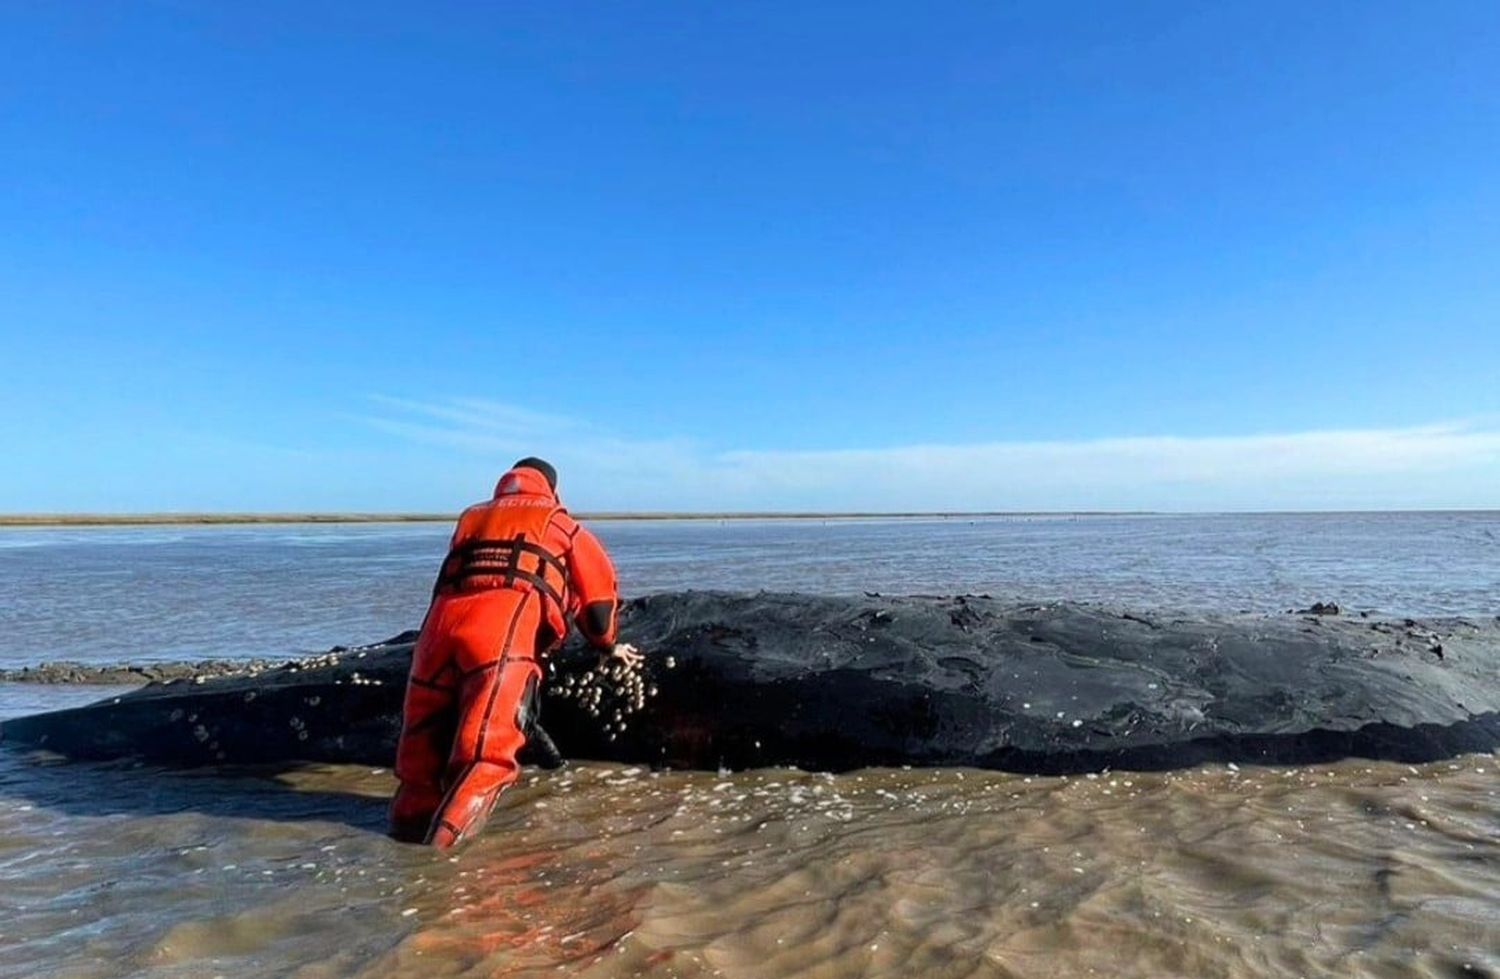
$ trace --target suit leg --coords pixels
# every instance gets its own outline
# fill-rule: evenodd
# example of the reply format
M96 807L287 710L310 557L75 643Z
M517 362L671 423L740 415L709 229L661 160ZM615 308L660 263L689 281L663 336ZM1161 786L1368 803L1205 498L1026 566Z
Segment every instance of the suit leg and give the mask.
M400 783L390 810L391 836L407 842L422 842L443 796L443 780L457 724L459 702L457 676L450 643L441 625L446 617L439 608L430 614L415 649L403 707L403 728L397 747L395 773Z
M512 592L517 598L492 621L501 627L498 651L492 638L488 648L498 654L488 661L476 663L464 673L459 694L458 729L447 764L447 790L432 821L427 841L445 849L476 833L488 817L502 790L519 776L518 753L525 742L524 725L542 676L531 649L536 631L538 596Z

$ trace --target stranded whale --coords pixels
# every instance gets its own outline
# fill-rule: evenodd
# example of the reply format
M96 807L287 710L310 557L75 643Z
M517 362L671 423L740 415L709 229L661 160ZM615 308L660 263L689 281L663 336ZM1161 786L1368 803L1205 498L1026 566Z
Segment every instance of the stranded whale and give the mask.
M563 756L692 768L744 768L775 764L834 771L872 765L960 765L1040 773L1181 767L1208 761L1299 764L1355 756L1420 762L1500 746L1500 620L1404 620L1328 614L1334 607L1278 616L1136 613L1100 605L1064 603L1022 605L984 597L820 597L796 594L686 592L655 595L626 604L621 636L649 653L639 673L601 674L596 655L572 645L551 658L540 720ZM2 740L81 758L135 757L172 764L315 762L391 763L414 632L384 642L231 675L167 680L84 707L16 719L0 725Z

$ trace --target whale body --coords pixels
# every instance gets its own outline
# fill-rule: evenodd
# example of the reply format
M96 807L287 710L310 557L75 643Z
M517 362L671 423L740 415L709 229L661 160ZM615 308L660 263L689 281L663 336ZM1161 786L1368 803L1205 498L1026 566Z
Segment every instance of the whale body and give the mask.
M1211 761L1299 765L1353 756L1419 762L1500 747L1500 620L1403 620L1327 614L1231 615L1134 611L1081 603L1016 604L987 597L832 597L771 593L677 592L637 599L622 609L621 636L649 654L638 678L612 678L592 652L574 644L549 657L540 720L562 756L680 768L735 769L776 765L835 771L874 765L971 766L1038 774L1184 767ZM88 706L5 721L0 729L3 742L89 759L132 757L175 765L343 762L391 764L415 632L237 676L162 681Z

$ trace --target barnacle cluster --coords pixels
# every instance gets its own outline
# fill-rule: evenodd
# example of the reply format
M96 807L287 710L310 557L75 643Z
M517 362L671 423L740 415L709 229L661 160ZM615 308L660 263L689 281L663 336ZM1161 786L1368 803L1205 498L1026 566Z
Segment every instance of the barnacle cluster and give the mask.
M561 671L552 666L554 695L575 701L584 714L601 721L606 740L614 741L628 729L631 718L645 709L647 702L658 694L658 687L651 682L641 665L612 660L601 663L580 673Z

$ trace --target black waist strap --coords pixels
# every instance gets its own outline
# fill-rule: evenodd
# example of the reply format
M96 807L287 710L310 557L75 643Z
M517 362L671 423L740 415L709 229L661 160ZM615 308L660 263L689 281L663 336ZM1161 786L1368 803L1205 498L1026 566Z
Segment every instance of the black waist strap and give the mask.
M469 585L477 578L498 579L498 587L506 587L521 583L532 585L563 609L567 606L564 594L548 580L545 572L549 568L555 572L566 587L568 576L566 565L548 549L520 538L506 540L476 540L467 542L452 551L445 562L445 570L437 583L436 590ZM530 555L538 559L537 571L524 571L520 565L521 555Z

